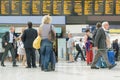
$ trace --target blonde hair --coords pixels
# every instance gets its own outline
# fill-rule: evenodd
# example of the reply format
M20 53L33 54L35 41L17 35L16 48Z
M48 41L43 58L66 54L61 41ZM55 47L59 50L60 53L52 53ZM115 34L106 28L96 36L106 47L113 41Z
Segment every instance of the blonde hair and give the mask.
M50 24L52 20L51 16L47 15L45 15L42 19L42 24Z

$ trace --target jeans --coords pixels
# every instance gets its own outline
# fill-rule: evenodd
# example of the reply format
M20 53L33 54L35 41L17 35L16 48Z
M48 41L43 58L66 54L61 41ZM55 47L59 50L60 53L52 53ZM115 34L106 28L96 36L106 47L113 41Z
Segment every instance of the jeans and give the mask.
M53 46L52 42L47 39L43 39L41 42L41 47L40 51L41 55L41 67L44 69L48 69L48 65L50 61L51 52L52 54L53 52Z

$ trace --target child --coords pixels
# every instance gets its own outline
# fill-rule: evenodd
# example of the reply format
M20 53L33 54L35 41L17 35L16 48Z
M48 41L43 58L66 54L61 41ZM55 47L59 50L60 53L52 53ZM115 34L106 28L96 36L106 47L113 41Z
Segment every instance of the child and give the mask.
M25 50L24 45L21 39L22 34L25 29L23 28L22 27L22 32L18 39L17 44L18 48L17 52L19 56L19 62L22 58L22 65L25 66L26 57L26 53Z

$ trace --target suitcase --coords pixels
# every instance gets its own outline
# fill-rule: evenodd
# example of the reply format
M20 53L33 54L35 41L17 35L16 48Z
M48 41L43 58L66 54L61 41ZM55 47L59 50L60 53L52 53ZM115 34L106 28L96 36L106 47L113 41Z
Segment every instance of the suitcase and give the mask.
M109 62L113 65L115 64L115 54L113 50L109 50L108 53L108 58Z

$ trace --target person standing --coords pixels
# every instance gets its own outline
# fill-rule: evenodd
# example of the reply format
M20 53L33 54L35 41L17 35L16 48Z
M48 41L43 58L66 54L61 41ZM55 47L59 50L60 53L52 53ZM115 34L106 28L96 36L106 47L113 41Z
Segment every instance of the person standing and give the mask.
M72 52L73 54L74 48L74 40L71 33L68 34L69 40L67 42L67 46L69 57L69 62L74 62L74 58Z
M51 23L51 17L49 15L45 15L42 20L42 24L40 25L39 32L42 39L41 44L40 52L41 56L41 70L46 71L44 72L50 71L49 68L49 66L50 68L49 63L51 63L51 70L54 71L55 69L55 55L53 58L54 53L53 48L53 41L52 43L49 39L49 32L52 30L54 32L54 36L56 36L56 33L54 27Z
M33 47L33 42L37 36L37 30L33 29L32 26L32 22L28 22L28 29L24 30L23 34L21 38L24 45L24 47L26 52L27 66L26 68L32 68L30 67L36 68L36 61L35 57L36 59L35 54L35 49ZM32 65L31 63L32 61Z
M92 63L93 57L92 44L92 38L90 36L90 30L88 28L86 31L86 34L84 38L85 42L84 40L86 52L86 57L87 65L90 65Z
M102 56L107 65L108 68L111 69L117 65L115 63L114 65L110 64L110 63L108 59L107 52L107 48L106 37L105 30L108 30L109 28L109 23L107 22L103 22L102 25L103 26L99 29L98 30L95 37L94 45L95 49L97 52L97 54L96 54L93 62L91 66L91 69L98 69L100 68L96 67L96 64L100 57Z
M118 57L119 51L118 39L116 39L114 43L113 48L115 51L115 60L118 61Z
M26 28L22 28L22 30L20 36L18 38L17 45L18 47L17 52L19 60L20 62L21 60L22 58L22 65L25 66L26 58L26 54L23 42L22 43L21 37L25 29Z
M9 49L10 51L12 56L13 66L13 67L17 67L15 57L14 44L14 37L15 39L14 33L15 29L12 25L9 30L9 32L6 32L4 36L2 38L2 45L5 49L5 51L2 57L1 64L1 66L5 67L4 62L6 56L7 56Z

